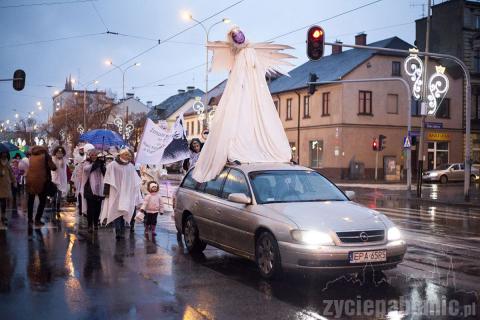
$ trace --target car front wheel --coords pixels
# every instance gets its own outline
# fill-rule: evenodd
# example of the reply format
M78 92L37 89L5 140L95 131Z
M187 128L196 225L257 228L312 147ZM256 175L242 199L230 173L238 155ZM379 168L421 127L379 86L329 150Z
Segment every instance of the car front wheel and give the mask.
M193 216L189 215L186 219L184 224L183 231L185 245L189 253L193 254L197 254L203 252L206 247L206 243L200 240L199 236L199 232L195 221Z
M267 232L263 232L258 238L256 242L256 263L259 269L261 276L267 279L279 278L282 273L282 269L280 255L277 242L271 233Z
M440 183L445 184L449 181L448 180L447 176L443 175L440 177Z

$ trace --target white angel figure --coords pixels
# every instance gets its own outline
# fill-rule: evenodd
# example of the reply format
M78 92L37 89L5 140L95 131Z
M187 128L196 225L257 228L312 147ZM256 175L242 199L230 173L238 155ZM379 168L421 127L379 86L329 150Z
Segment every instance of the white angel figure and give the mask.
M233 161L237 160L242 163L265 162L288 162L291 158L291 151L288 140L272 99L265 77L266 73L277 71L279 66L292 64L282 59L295 57L278 51L285 49L293 49L288 46L268 42L258 43L249 43L241 30L235 27L228 34L227 41L208 42L208 49L213 51L212 70L226 69L230 71L227 83L210 128L208 138L203 148L193 173L193 177L196 181L201 182L212 180L220 173L227 161Z

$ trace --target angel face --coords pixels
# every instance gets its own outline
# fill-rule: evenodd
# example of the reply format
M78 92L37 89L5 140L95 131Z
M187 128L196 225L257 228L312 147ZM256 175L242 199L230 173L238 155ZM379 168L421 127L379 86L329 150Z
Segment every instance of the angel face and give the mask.
M230 35L232 39L235 44L240 45L244 43L245 41L245 36L243 32L240 29L236 28L230 32Z

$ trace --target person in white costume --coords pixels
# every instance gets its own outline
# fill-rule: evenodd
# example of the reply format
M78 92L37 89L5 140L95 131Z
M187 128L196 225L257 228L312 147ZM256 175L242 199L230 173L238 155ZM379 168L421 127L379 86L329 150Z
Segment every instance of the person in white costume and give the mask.
M106 172L104 178L104 193L105 197L100 218L101 223L106 219L107 224L114 222L116 231L116 238L120 239L124 237L125 225L125 221L131 221L135 207L141 203L140 192L141 180L136 171L135 166L131 163L132 155L128 149L122 149L119 153L118 157L114 161L107 165Z
M66 151L63 146L57 146L52 153L52 160L57 168L55 171L51 171L52 182L56 183L57 189L57 193L54 198L53 203L52 209L58 214L60 212L62 199L66 194L68 190L67 169L67 164Z
M74 153L75 163L75 168L72 175L71 180L74 182L75 192L77 200L77 204L79 215L86 214L87 209L86 204L83 198L83 188L86 181L83 181L83 169L85 158L85 152L87 155L89 151L95 149L94 145L89 144L85 144L77 149Z
M270 43L249 43L241 30L235 27L228 34L227 41L208 42L208 49L213 51L212 70L225 69L230 70L229 76L225 90L220 101L206 142L193 172L193 178L199 182L205 182L215 178L223 168L227 161L239 161L243 163L260 162L289 162L291 158L291 151L288 140L270 94L265 78L266 72L278 71L277 66L292 64L282 59L294 57L278 51L292 48L288 46Z

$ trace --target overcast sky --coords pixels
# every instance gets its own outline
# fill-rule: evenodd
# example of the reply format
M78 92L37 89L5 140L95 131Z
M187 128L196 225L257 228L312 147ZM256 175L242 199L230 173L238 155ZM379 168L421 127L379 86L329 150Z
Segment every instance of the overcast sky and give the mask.
M105 60L110 59L118 65L130 60L123 68L140 61L141 66L129 69L126 73L125 87L127 92L133 92L144 102L151 100L155 105L189 85L193 85L204 90L205 33L201 27L197 26L156 47L137 58L131 59L157 43L156 39L164 40L191 26L195 22L182 20L180 12L187 10L197 19L202 20L234 4L240 0L174 0L0 0L0 78L10 78L15 69L24 69L27 75L27 84L23 91L15 92L9 82L0 82L0 120L14 119L15 109L24 117L31 111L36 110L36 104L39 100L45 108L38 116L44 122L47 118L47 109L51 110L53 91L63 89L66 77L70 74L82 83L88 83L98 79L99 85L90 85L87 89L111 90L120 97L122 93L122 72L105 64ZM413 44L415 36L415 19L422 17L422 0L381 0L369 5L376 0L264 0L245 0L204 22L206 28L226 17L243 29L248 39L254 42L264 41L318 22L325 30L328 41L340 40L346 43L353 43L355 33L366 31L368 43L395 36ZM306 61L305 48L306 27L298 31L274 40L279 43L288 44L296 49L289 52L298 58L293 63L298 66ZM229 27L223 23L213 27L210 33L210 40L224 40ZM225 74L209 74L210 88L225 78ZM368 6L323 22L319 22L363 5ZM124 34L129 36L105 34L106 30ZM54 39L82 36L81 37L61 40ZM84 89L81 85L76 84L75 89Z

